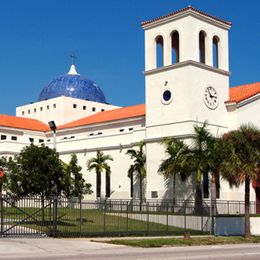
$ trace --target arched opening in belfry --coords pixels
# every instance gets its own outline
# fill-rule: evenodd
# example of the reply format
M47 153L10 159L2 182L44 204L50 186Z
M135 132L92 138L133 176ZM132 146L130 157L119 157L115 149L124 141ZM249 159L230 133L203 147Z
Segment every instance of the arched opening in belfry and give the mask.
M219 38L216 36L214 36L213 39L213 67L218 68L219 68Z
M179 61L179 33L177 31L173 31L171 34L171 39L172 55L172 64L178 63Z
M204 31L200 31L199 36L199 61L200 63L204 63L205 65L206 61L206 54L205 45L206 33Z
M156 42L156 68L158 68L163 67L164 63L163 62L163 54L164 56L163 50L163 46L164 42L163 41L163 37L161 36L157 36L155 40Z

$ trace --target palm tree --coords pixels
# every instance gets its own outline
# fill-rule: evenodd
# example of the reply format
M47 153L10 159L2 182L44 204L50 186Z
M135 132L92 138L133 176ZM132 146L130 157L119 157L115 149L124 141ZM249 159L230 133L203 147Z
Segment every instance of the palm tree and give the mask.
M229 156L229 151L227 145L227 143L221 138L214 138L208 145L208 157L209 155L208 161L207 170L211 175L211 184L212 182L211 190L211 205L212 215L215 216L217 212L216 204L217 190L217 179L220 177L222 165L223 161Z
M140 183L139 189L140 187L140 203L142 203L143 199L143 180L146 176L146 156L144 150L145 143L142 141L139 143L138 150L132 149L127 150L126 154L130 155L131 159L134 159L134 162L130 167L128 171L128 177L134 176L132 175L135 173L136 173Z
M98 150L96 154L96 157L90 158L87 163L87 167L88 171L90 171L94 170L96 173L96 186L97 184L96 191L97 197L101 197L101 189L100 185L101 181L101 173L104 172L106 173L106 176L110 176L111 172L111 169L107 162L108 160L113 161L113 159L110 155L106 155L102 152ZM110 194L106 191L106 197L109 197Z
M158 173L163 174L166 179L169 179L173 177L173 204L175 204L176 196L175 185L176 187L176 176L178 173L183 181L187 178L187 177L190 171L189 169L189 165L186 159L187 157L186 158L187 153L189 153L188 147L183 141L179 139L169 138L165 138L162 142L166 149L165 151L167 155L167 159L163 160L159 167L158 172Z
M192 172L196 172L196 181L195 204L195 212L199 214L202 213L202 190L201 186L202 176L203 173L208 171L209 170L209 166L210 152L209 148L212 144L214 142L214 138L212 134L207 130L207 124L206 122L201 126L194 126L195 135L193 141L193 142L190 147L190 153L187 153L187 158L186 159L189 163L192 170Z
M260 130L252 125L242 125L239 129L231 131L227 133L222 137L224 141L228 142L229 146L229 155L224 161L221 168L222 176L228 181L231 186L235 185L238 186L245 183L245 192L244 196L245 204L245 237L248 238L250 237L250 182L253 180L257 180L260 176Z

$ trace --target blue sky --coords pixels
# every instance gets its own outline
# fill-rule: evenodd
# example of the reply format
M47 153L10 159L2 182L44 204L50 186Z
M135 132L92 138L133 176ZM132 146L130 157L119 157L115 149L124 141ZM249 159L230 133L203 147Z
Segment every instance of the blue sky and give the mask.
M0 71L1 75L0 80L1 97L0 114L15 114L15 107L21 105L36 101L41 90L50 80L59 75L67 73L70 65L70 54L75 52L78 58L76 64L79 73L97 82L102 89L109 103L123 106L144 103L144 34L140 22L161 16L190 5L203 11L233 23L229 36L230 44L230 54L231 86L260 81L260 18L259 14L260 0L241 1L237 0L91 0L2 0L0 11Z

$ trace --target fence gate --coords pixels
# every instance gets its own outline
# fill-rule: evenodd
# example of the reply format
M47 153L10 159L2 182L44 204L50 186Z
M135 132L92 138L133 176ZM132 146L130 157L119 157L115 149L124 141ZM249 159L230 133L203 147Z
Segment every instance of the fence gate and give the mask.
M0 196L0 213L1 217L0 228L0 237L43 237L50 236L55 234L55 221L53 221L53 208L54 200L46 200L46 199L42 202L40 198L27 198L17 199L7 196L2 196L2 199Z

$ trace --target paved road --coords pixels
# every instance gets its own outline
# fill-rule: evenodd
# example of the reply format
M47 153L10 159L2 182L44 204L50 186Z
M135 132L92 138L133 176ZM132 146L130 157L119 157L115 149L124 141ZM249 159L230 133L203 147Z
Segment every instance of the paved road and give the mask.
M142 248L134 248L122 246L105 244L104 243L92 242L86 239L55 239L46 238L42 239L0 239L0 259L35 259L39 260L44 259L84 259L99 260L110 259L121 260L128 259L126 260L149 259L153 260L164 259L174 259L178 260L191 259L222 259L226 260L241 259L260 259L260 244L249 244L213 246L175 247L153 248L146 249Z

